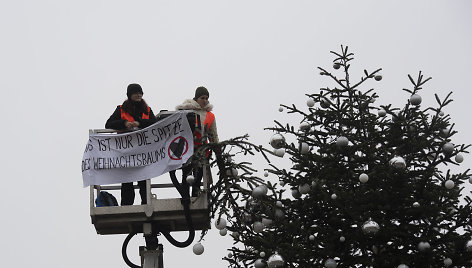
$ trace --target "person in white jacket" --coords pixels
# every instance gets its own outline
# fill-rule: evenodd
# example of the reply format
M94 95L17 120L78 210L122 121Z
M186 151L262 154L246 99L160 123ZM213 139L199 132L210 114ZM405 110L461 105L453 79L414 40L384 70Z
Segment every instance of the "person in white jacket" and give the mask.
M200 121L205 130L205 135L210 143L216 143L219 141L217 131L215 115L212 113L213 105L209 103L209 92L205 87L201 86L196 89L194 98L185 100L182 104L176 106L176 110L192 110L198 113L200 117ZM198 196L199 191L203 174L203 167L199 167L193 170L195 181L192 187L192 196ZM196 148L207 141L201 140L206 137L202 137L201 133L195 132L196 139L194 142L195 149ZM188 166L183 168L183 176L182 183L187 184L185 179L192 171L192 167ZM207 158L210 156L207 154Z

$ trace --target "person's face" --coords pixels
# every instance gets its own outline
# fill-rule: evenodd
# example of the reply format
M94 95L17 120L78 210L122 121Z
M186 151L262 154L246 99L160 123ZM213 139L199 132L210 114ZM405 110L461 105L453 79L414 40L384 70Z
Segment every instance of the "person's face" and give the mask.
M138 102L142 101L142 98L143 94L141 93L133 93L130 98L131 98L132 101L137 102Z
M203 95L201 96L196 100L199 105L203 108L204 107L208 104L208 99L210 98L206 95Z

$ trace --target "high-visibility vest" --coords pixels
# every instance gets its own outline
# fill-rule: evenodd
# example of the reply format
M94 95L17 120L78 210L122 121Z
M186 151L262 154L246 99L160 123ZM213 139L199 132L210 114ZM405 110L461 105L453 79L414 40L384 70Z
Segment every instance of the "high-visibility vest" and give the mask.
M210 127L213 123L215 119L215 115L211 112L208 111L206 115L205 121L203 122L203 126L206 132L207 131L208 131ZM201 142L202 134L200 131L196 130L195 133L195 138L194 145L197 146L201 145L202 144ZM198 122L195 123L198 124Z
M121 114L121 119L125 120L129 122L133 122L135 121L133 117L130 114L123 110L122 106L120 104ZM151 107L147 106L147 113L146 115L143 111L142 119L149 119L150 109L150 108Z

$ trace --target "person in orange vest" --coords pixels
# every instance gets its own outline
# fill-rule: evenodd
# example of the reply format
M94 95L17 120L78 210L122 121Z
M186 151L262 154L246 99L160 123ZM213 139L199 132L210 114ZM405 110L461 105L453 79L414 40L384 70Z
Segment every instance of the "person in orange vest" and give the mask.
M200 117L200 120L205 128L205 133L209 140L202 141L202 134L196 130L194 145L196 149L204 142L209 142L216 143L219 141L217 131L215 116L212 112L213 108L213 105L209 103L209 92L206 87L201 86L196 89L194 98L185 100L182 104L176 106L176 110L192 110L198 113ZM192 187L192 196L197 196L200 188L201 182L203 175L203 167L199 167L193 170L195 181ZM185 178L192 173L192 167L188 166L183 166L183 183L186 184ZM206 157L209 158L209 152Z
M142 87L138 84L129 84L127 88L127 98L122 105L118 105L113 114L109 117L104 128L117 130L119 133L122 132L131 131L147 127L156 122L156 118L151 108L147 104L142 97L143 93ZM132 182L128 183L122 183L121 190L121 205L133 205L135 196L134 186ZM141 196L142 204L146 204L146 180L138 181L139 191Z

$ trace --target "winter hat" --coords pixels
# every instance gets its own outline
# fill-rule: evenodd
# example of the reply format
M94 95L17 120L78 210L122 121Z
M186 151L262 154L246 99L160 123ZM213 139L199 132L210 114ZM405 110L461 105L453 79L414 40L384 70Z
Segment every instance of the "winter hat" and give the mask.
M201 86L196 89L195 94L194 100L196 100L200 97L204 95L208 96L209 98L209 93L207 89L205 87Z
M140 85L138 84L132 83L134 84L129 84L127 88L127 95L128 99L130 98L132 94L139 93L143 94L143 91Z

